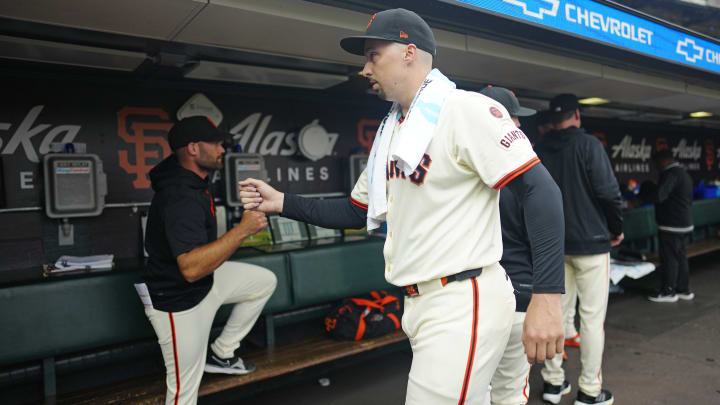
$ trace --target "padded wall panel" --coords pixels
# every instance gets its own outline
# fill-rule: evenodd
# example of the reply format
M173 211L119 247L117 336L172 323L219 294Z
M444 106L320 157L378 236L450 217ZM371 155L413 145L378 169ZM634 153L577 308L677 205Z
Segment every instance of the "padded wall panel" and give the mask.
M709 225L720 224L720 198L694 201L692 205L692 214L695 227L701 227Z
M249 263L263 267L273 272L277 278L277 285L274 293L266 304L263 313L271 313L283 311L290 309L293 305L293 301L291 285L286 254L280 253L268 254L249 257L240 259L232 258L229 260ZM231 305L225 305L218 313L216 317L216 322L220 321L224 322L230 314Z
M368 241L340 244L327 247L306 249L289 253L293 291L296 307L300 307L312 305L362 294L372 290L393 288L384 279L384 260L382 252L384 241L372 239Z
M655 211L653 206L623 211L623 231L625 240L630 241L645 239L653 237L657 234L657 227L655 219Z
M144 313L143 307L133 286L139 279L139 272L119 272L93 277L49 281L41 283L0 289L0 317L3 321L3 331L0 335L0 365L91 349L97 347L140 339L154 337L154 332Z

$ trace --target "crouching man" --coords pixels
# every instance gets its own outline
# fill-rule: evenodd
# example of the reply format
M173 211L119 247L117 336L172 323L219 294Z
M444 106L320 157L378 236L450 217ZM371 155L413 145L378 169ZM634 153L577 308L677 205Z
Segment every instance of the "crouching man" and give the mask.
M255 370L254 365L234 354L241 341L251 329L276 287L276 277L271 271L251 264L226 261L242 243L243 239L265 228L267 224L265 214L258 212L245 212L239 224L218 239L214 202L208 187L208 175L215 170L222 168L223 142L227 135L219 131L206 117L190 117L179 122L169 131L168 140L173 153L151 170L150 177L155 193L149 213L145 244L149 259L143 273L152 303L151 309L146 305L146 314L156 332L162 351L166 368L166 404L195 404L203 372L234 374L246 374ZM220 306L229 303L235 304L228 320L220 335L208 346L209 334L215 314Z

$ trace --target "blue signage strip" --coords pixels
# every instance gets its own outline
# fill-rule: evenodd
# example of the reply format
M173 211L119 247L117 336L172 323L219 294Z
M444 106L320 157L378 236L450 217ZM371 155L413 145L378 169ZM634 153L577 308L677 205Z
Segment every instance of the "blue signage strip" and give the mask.
M467 6L487 10L592 40L624 48L697 68L720 73L720 45L695 36L684 33L620 10L589 0L443 0L450 3L460 3Z

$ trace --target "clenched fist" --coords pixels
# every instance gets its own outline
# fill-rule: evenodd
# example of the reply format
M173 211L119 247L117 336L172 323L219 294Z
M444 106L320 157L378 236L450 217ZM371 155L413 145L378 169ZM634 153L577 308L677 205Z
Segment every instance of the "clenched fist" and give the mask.
M242 203L245 210L256 210L268 213L281 213L283 208L284 194L278 191L263 181L249 178L238 183L238 188Z
M267 227L268 224L266 215L263 212L246 210L243 213L242 220L236 227L243 229L248 235L253 235Z
M532 298L528 307L523 327L522 339L527 357L529 364L541 363L563 353L564 337L563 320L561 298L561 294L533 294Z

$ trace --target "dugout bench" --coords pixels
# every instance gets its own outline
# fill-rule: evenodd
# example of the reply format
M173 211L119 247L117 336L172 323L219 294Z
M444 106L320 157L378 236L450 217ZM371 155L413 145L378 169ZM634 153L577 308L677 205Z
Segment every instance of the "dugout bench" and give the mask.
M718 234L720 230L720 198L693 201L691 210L695 229L690 237L690 242L687 247L687 258L695 257L720 250L720 238ZM624 211L623 230L625 237L621 247L646 253L649 261L653 262L656 266L660 265L658 250L658 242L657 237L658 229L655 220L655 208L651 206Z
M132 342L143 342L156 347L155 336L132 285L139 280L140 260L120 261L117 269L107 273L6 283L0 289L0 317L4 322L3 332L0 336L0 403L2 399L2 384L9 384L34 370L41 373L45 397L53 399L57 403L162 403L165 391L163 375L139 376L108 385L72 392L56 386L57 372L72 372L105 356L112 357L116 347ZM276 291L266 305L261 318L265 347L250 353L246 356L258 364L258 372L245 376L222 376L210 375L204 378L199 395L206 395L294 371L320 363L397 343L407 339L401 331L376 339L360 342L336 342L324 337L314 337L275 347L277 326L315 317L328 310L327 303L375 289L391 289L384 279L382 249L384 240L372 238L364 241L322 246L287 252L266 254L239 252L230 259L256 264L274 272L278 280ZM695 227L688 250L689 258L720 249L720 240L717 235L720 224L720 199L694 201L693 212ZM657 231L653 207L625 211L624 231L626 238L622 245L648 252L657 265ZM218 313L214 323L222 324L229 314L230 306L225 306Z
M157 347L155 335L132 284L140 281L141 260L119 261L116 270L77 276L66 276L14 283L0 288L0 318L5 322L0 338L0 388L29 373L41 371L45 398L52 398L57 403L160 403L164 397L164 377L160 375L134 378L117 384L71 393L56 384L58 373L69 373L82 367L82 363L97 363L103 356L112 357L115 346L140 342ZM268 302L257 325L263 329L264 347L247 355L258 364L258 372L245 376L208 376L204 378L200 396L297 370L306 367L406 340L402 331L380 338L361 342L335 342L324 336L316 336L276 348L276 326L324 315L334 301L380 289L390 290L394 288L384 280L383 239L371 238L366 240L313 247L288 252L264 254L248 250L239 251L230 260L255 264L273 271L278 281L275 292ZM216 315L215 324L222 325L229 315L232 306L226 305ZM318 331L322 330L322 323L318 322Z

